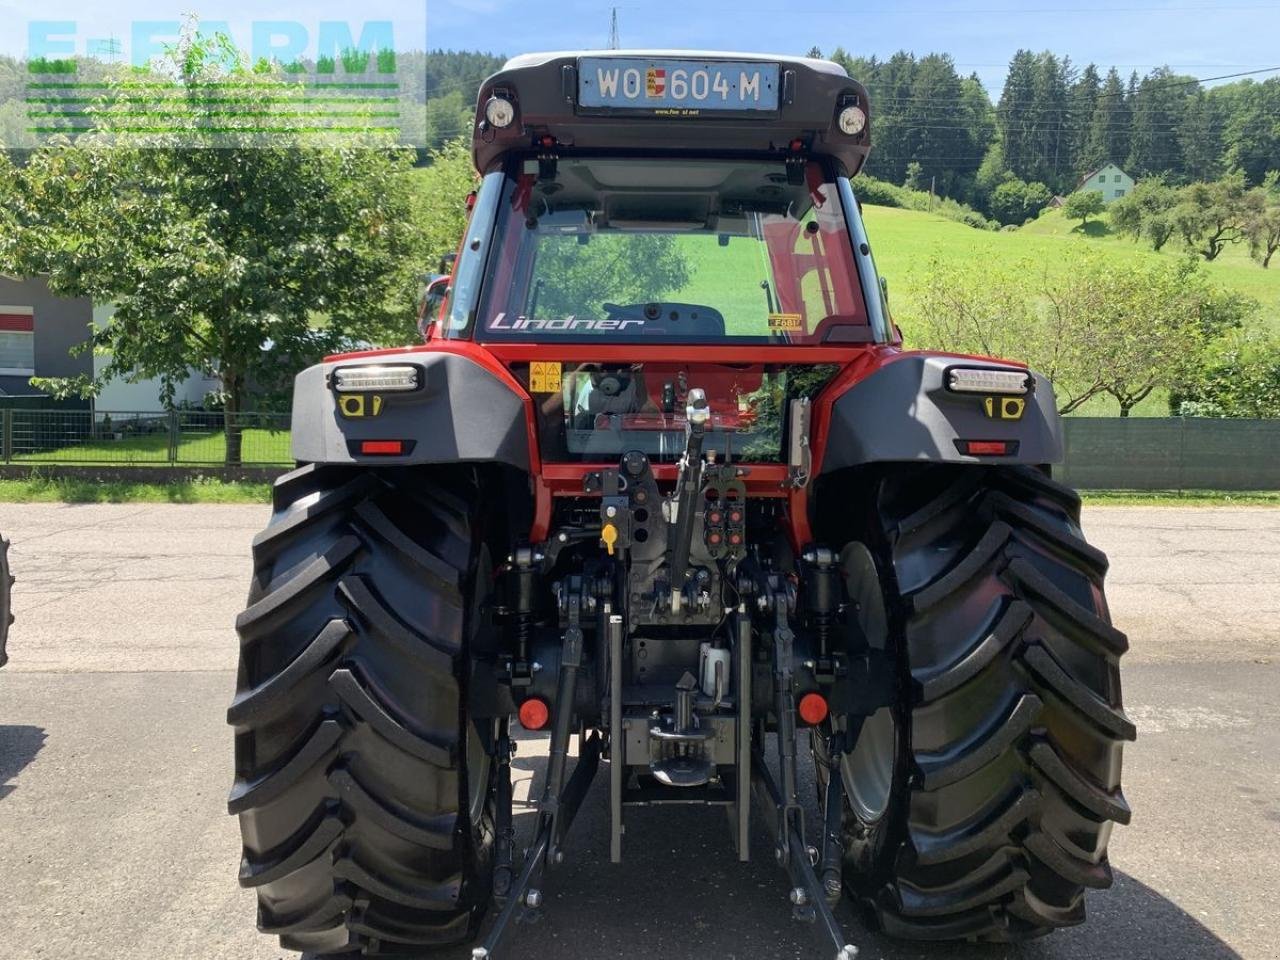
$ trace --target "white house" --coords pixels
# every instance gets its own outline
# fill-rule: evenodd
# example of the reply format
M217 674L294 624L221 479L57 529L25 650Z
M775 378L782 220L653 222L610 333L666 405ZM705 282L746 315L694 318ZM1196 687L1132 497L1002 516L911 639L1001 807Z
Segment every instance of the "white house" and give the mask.
M95 400L95 411L112 413L121 412L151 414L164 412L165 408L160 399L161 385L159 379L144 379L131 382L117 377L106 384ZM210 378L193 369L190 377L176 387L174 402L180 405L185 402L192 406L200 405L207 394L221 389L217 377ZM93 307L93 321L99 329L107 324L114 312L114 305ZM96 354L93 358L94 376L99 376L111 358L107 355Z
M1135 182L1130 176L1113 163L1109 163L1085 175L1076 186L1076 191L1101 191L1105 204L1125 196L1132 192Z

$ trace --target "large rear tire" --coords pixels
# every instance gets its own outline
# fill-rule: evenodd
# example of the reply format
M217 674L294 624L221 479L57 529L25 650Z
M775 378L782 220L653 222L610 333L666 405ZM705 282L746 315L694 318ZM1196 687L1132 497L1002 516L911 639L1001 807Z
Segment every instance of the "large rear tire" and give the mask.
M476 490L463 472L432 474L308 465L281 478L275 486L273 520L254 542L255 574L247 608L237 621L241 650L237 692L227 717L235 729L236 778L228 809L239 816L244 847L240 883L258 891L258 929L279 935L282 947L316 953L399 953L468 940L490 901L492 818L491 730L476 728L466 716L467 650L480 625L479 600L488 588L487 554L475 534Z
M1108 887L1113 880L1105 849L1114 823L1127 823L1131 814L1120 789L1122 741L1134 739L1134 728L1122 711L1118 661L1128 642L1111 624L1101 584L1108 564L1103 554L1084 541L1079 525L1080 498L1033 468L931 467L895 470L878 485L876 545L887 610L888 647L899 662L903 697L890 725L868 723L862 736L880 740L847 757L880 776L845 773L845 784L892 779L891 797L882 815L869 817L855 804L846 805L846 887L890 935L913 939L1021 940L1084 921L1084 889Z
M0 536L0 667L4 666L8 659L6 650L9 628L15 618L12 612L11 589L14 579L10 572L9 557L10 542Z

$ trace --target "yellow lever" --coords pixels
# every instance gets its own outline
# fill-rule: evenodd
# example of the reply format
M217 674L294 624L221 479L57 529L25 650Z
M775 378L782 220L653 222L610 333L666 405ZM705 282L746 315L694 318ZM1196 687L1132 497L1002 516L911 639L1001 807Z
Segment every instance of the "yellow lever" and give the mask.
M618 538L618 532L616 526L611 523L606 523L601 530L601 538L604 542L606 546L607 552L611 557L614 553L614 546Z

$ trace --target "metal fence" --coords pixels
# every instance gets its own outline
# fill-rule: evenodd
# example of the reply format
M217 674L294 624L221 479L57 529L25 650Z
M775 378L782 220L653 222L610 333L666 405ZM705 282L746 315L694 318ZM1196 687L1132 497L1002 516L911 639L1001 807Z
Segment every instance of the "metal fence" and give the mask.
M1055 475L1070 485L1084 489L1183 490L1280 490L1280 420L1177 418L1065 418L1064 425L1065 462L1054 470Z
M1066 418L1064 424L1065 462L1053 470L1064 482L1083 489L1188 490L1280 490L1280 420L1165 418ZM162 413L21 408L0 410L0 462L11 465L64 464L70 466L220 466L226 463L226 425L223 413L181 410ZM236 413L232 426L241 436L241 466L286 468L292 464L288 414Z
M6 464L55 464L115 466L217 466L227 463L227 422L224 413L197 411L143 412L75 410L6 409L0 412L0 459ZM241 449L239 461L243 465L282 466L291 465L289 414L235 413L230 426L233 434L239 434Z

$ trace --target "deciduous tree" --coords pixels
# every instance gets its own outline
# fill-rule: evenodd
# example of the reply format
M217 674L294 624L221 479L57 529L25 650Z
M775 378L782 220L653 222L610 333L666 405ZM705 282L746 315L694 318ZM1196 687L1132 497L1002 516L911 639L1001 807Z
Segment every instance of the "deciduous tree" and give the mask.
M1099 190L1087 190L1073 193L1066 198L1063 207L1064 213L1069 219L1080 220L1082 227L1087 226L1089 216L1099 216L1105 211L1105 205L1102 194Z
M1248 239L1251 226L1261 212L1262 198L1256 191L1248 190L1243 172L1238 171L1212 183L1194 183L1179 191L1179 201L1170 214L1170 220L1188 248L1200 254L1207 261L1215 260L1227 245L1239 243Z
M1146 258L1116 262L1092 252L1078 256L1057 273L1027 262L1002 271L983 266L933 264L914 303L915 315L901 317L913 346L1006 357L1024 361L1053 380L1061 414L1070 413L1095 396L1109 393L1118 403L1123 417L1154 391L1186 383L1198 367L1206 345L1243 321L1256 306L1248 299L1213 288L1195 259Z
M212 124L206 85L229 76L246 106L287 98L292 87L250 70L241 59L228 63L227 43L189 36L170 63L183 87L165 106L185 136L136 141L59 143L40 149L13 179L6 207L17 228L0 237L0 270L25 275L46 274L55 292L115 305L113 321L92 334L91 347L111 357L97 377L44 381L41 385L61 393L91 394L113 378L160 377L168 394L194 370L219 377L223 387L227 464L240 463L240 416L250 381L263 386L287 379L301 364L354 340L404 340L413 332L413 282L407 265L416 247L405 174L413 152L357 143L313 149L255 133L202 149L202 131Z
M1251 254L1261 265L1264 269L1268 267L1273 256L1280 247L1280 172L1270 171L1265 177L1263 186L1255 189L1258 195L1257 208L1248 230Z

